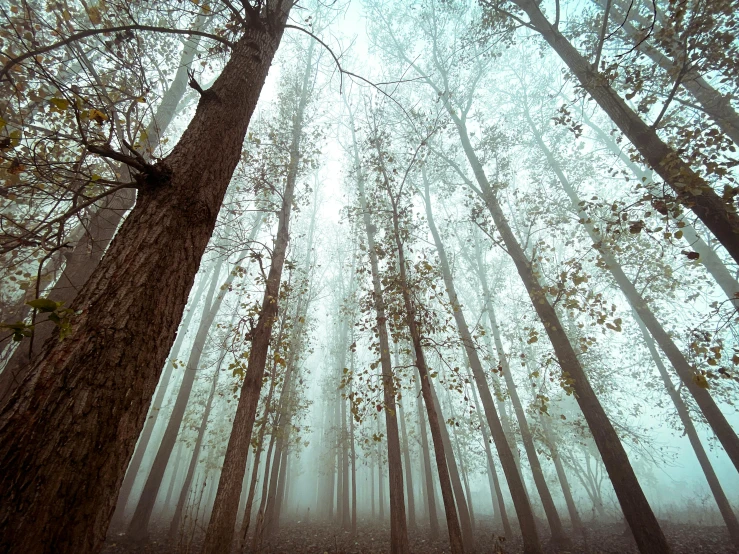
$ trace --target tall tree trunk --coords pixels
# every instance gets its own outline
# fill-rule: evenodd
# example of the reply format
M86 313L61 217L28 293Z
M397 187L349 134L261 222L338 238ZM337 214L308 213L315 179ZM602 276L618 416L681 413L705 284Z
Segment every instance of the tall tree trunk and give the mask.
M739 262L739 216L731 204L723 200L706 180L692 170L679 154L661 139L654 128L646 124L620 97L607 81L544 16L535 0L511 0L527 14L532 25L550 45L579 80L580 84L609 116L644 158L674 191L678 202L693 211L726 249L735 261Z
M396 554L408 552L409 548L403 488L403 474L397 416L396 395L391 359L384 300L375 241L375 232L367 206L364 185L364 177L361 172L357 141L352 117L351 124L355 167L358 171L357 182L370 260L378 338L380 347L380 359L383 387L383 398L387 440L391 522L391 553ZM381 499L380 509L382 514L384 507ZM383 490L381 481L379 490Z
M290 150L290 159L281 209L278 213L278 229L274 244L271 263L258 321L252 333L252 344L245 377L235 415L216 495L212 516L206 532L203 554L217 554L231 550L243 475L245 471L255 417L263 382L264 371L274 322L277 318L281 277L289 240L289 223L301 154L300 141L303 131L305 109L309 96L309 86L312 67L310 55L303 78L300 101L294 118Z
M418 375L414 375L416 391L417 407L419 427L421 436L421 451L423 462L427 508L431 532L431 539L436 540L439 535L439 531L438 518L436 509L435 490L429 452L429 447L425 420L423 416L423 411L421 399L421 387L419 381Z
M90 277L102 258L126 213L133 207L135 200L134 189L123 189L105 198L100 206L94 211L79 233L73 232L73 236L79 235L71 251L65 255L65 266L58 280L45 296L57 302L64 302L65 306L70 306L77 294ZM187 72L197 52L200 36L192 36L185 43L173 82L164 94L152 120L146 128L147 142L144 154L147 158L156 148L174 116L187 88L188 77ZM0 406L7 402L28 373L31 365L54 330L54 326L47 321L45 314L37 314L33 341L21 341L0 376ZM24 306L19 319L25 319L30 310L28 306ZM199 29L203 24L203 17L197 19L194 28Z
M607 470L624 513L641 552L653 554L668 553L669 548L658 522L643 492L623 447L608 417L594 392L554 309L537 279L532 266L510 228L499 203L498 199L470 142L465 123L451 111L451 115L459 134L463 148L481 190L482 198L491 215L508 253L511 257L529 295L536 312L543 324L563 371L572 382L577 401L587 422Z
M354 417L353 413L350 413L349 418L349 423L350 429L349 434L351 458L351 513L351 528L352 536L356 536L357 528L357 482L356 459L354 425ZM353 376L354 370L354 351L350 355L351 359L350 366L350 370ZM350 380L350 396L352 393L352 384Z
M479 392L487 419L513 499L524 541L525 552L537 552L541 550L533 512L525 491L522 478L517 466L507 438L497 414L480 359L459 302L444 245L434 221L428 180L424 169L422 175L424 179L426 214L429 227L431 231L440 260L440 265L448 298L453 309L453 317ZM553 538L562 542L565 538L563 530L558 536L552 528Z
M608 270L630 304L670 361L682 382L691 394L737 470L739 470L739 438L709 392L705 388L698 386L694 379L695 371L691 365L651 311L647 303L624 272L620 265L603 243L602 237L588 221L587 216L580 205L580 200L567 178L526 112L527 117L537 143L543 152L575 209L583 220L585 228L607 266Z
M658 369L660 376L675 407L686 434L698 460L733 543L739 549L739 523L726 495L703 447L688 410L679 393L674 387L672 382L655 346L654 342L645 325L635 312L634 316L639 326L642 335L654 362Z

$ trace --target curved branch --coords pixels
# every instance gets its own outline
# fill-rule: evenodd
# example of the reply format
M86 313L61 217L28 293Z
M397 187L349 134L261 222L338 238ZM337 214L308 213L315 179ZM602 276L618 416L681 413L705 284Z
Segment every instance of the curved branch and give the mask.
M154 32L172 34L197 35L212 39L229 47L233 47L233 43L221 37L205 32L194 30L173 29L169 28L145 25L134 24L100 29L89 29L81 31L55 43L35 50L29 51L15 58L11 58L4 65L0 71L0 82L4 79L8 73L12 68L25 60L72 43L91 36L122 31L133 30L149 31Z

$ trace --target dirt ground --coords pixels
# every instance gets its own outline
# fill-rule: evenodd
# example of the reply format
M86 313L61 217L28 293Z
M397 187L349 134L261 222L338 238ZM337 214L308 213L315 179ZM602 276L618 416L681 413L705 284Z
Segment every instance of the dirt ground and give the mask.
M297 522L283 524L275 538L260 549L262 554L383 554L389 551L389 527L359 525L356 536L341 530L334 524L314 522L308 523ZM541 532L546 554L625 554L638 553L632 537L624 532L623 524L601 525L589 525L584 536L572 536L572 546L558 548L548 542L545 534ZM703 527L695 525L662 524L674 554L735 554L725 529L720 527ZM202 543L202 533L186 538L182 537L173 544L161 538L167 536L154 529L148 542L136 544L126 540L125 535L112 535L107 542L102 554L198 554ZM477 553L496 553L515 554L523 551L520 538L503 539L496 534L492 524L483 522L477 525L476 534ZM432 541L429 528L422 528L410 534L411 551L418 554L440 554L449 552L448 542L441 539Z

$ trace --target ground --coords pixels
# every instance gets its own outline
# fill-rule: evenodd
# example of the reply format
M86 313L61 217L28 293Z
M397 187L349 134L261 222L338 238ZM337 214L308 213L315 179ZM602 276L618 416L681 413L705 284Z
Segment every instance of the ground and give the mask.
M259 551L265 554L383 554L389 551L389 527L372 526L365 524L359 526L356 537L339 529L336 525L316 522L297 522L283 524L274 540ZM547 543L542 533L546 554L629 554L638 552L632 538L624 532L624 525L614 524L605 525L589 524L585 536L573 537L573 547L558 549ZM675 525L667 523L662 525L675 554L733 554L738 551L732 548L725 528L693 525ZM127 541L124 535L112 535L104 547L103 554L182 554L199 552L202 536L182 537L174 544L162 539L167 535L154 529L149 542L142 544L134 544ZM481 522L477 527L477 552L515 554L522 551L520 539L500 539L490 522ZM410 534L411 552L419 554L440 554L449 552L448 542L443 540L431 540L429 528L422 528Z

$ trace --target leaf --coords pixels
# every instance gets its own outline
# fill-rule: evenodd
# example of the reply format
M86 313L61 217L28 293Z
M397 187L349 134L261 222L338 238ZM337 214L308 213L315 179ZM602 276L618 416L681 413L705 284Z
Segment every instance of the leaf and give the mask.
M101 125L105 122L108 118L106 114L96 109L93 108L89 110L89 118L92 119Z
M55 111L61 113L69 108L70 102L63 98L53 98L48 101L53 105L51 111Z
M701 374L695 374L692 378L693 382L699 387L704 389L708 389L709 385L707 380L705 376Z
M100 12L98 8L94 6L88 8L88 16L91 22L96 25L101 24L102 20Z
M25 303L29 306L42 312L52 312L56 310L61 304L46 298L39 298Z

